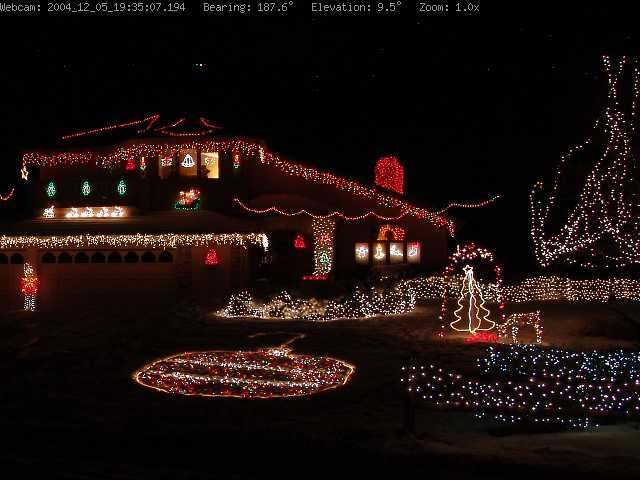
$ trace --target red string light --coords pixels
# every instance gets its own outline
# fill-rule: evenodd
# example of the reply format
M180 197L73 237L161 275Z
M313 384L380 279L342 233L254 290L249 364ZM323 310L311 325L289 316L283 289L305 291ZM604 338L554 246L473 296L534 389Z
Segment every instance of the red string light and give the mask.
M111 125L90 130L75 133L63 136L61 140L67 140L83 136L91 135L117 129L138 125L145 123L153 123L159 118L159 114L154 114L140 120L135 120L124 123Z
M11 189L8 194L4 195L6 196L0 195L0 201L5 201L5 202L9 200L13 197L15 190L15 188L11 188Z
M387 156L379 159L375 167L375 184L386 189L396 192L400 194L404 194L404 168L395 156Z
M365 219L370 216L372 216L380 220L390 221L391 220L398 220L405 217L408 213L403 213L397 216L387 217L379 215L371 211L359 216L348 216L340 212L335 211L325 215L319 215L311 213L304 209L299 210L295 212L286 212L274 206L263 209L256 209L249 207L236 197L233 201L245 210L249 212L258 214L277 213L281 215L290 217L305 214L316 219L324 219L332 217L337 217L347 221L357 221Z
M486 200L480 202L474 203L467 203L467 204L455 202L449 204L444 208L433 213L441 214L453 208L463 208L468 209L481 208L486 206L492 203L501 198L502 197L498 194Z
M286 174L300 177L307 181L332 186L337 189L346 191L354 195L371 199L380 205L389 208L398 208L402 211L421 219L426 219L439 226L448 228L450 235L454 236L454 226L453 222L428 210L418 207L398 198L351 180L329 173L324 173L312 168L286 161L271 153L261 150L261 163L274 166Z
M494 333L483 331L477 331L470 336L466 337L464 341L466 343L498 343L498 336Z
M398 208L402 213L394 217L385 217L372 213L378 218L387 220L398 219L408 214L420 219L425 219L440 227L447 228L452 237L454 233L454 225L452 221L426 209L418 207L398 198L378 190L330 173L321 172L315 169L283 160L275 154L268 152L258 143L239 140L192 142L170 145L165 144L137 143L118 147L106 153L89 151L56 153L51 155L35 152L31 152L23 154L23 166L30 165L51 167L55 166L87 164L93 162L99 167L113 169L121 165L128 157L152 156L165 152L168 148L199 149L203 151L231 152L233 155L241 152L245 155L258 154L262 164L275 167L284 174L300 177L307 181L331 186L354 195L370 199L385 208ZM370 214L366 214L357 218L353 217L344 219L362 219ZM341 216L337 211L328 216ZM239 155L235 155L234 161L239 160Z
M210 134L217 130L221 129L221 127L211 124L208 120L203 117L200 117L199 122L207 129L193 132L173 132L169 130L182 124L185 120L185 118L182 118L172 124L157 128L154 131L161 133L164 135L175 137L194 137L206 135Z

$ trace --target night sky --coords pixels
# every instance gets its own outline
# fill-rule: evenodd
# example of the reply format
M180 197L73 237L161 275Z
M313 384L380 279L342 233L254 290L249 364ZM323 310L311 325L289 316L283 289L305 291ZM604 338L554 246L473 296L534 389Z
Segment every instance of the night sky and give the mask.
M607 90L601 70L601 55L637 54L637 25L620 23L625 2L616 7L563 7L547 2L504 10L482 1L482 14L473 18L420 18L408 12L398 18L311 18L310 14L280 18L122 18L0 18L3 50L1 127L3 132L0 194L18 183L19 151L51 144L62 134L158 113L170 117L203 115L226 128L224 133L255 136L284 157L371 183L376 158L394 153L406 167L408 198L422 205L440 208L450 202L476 202L501 193L502 199L490 208L453 213L461 227L459 241L474 240L496 250L506 272L533 267L532 245L528 233L528 194L534 180L547 177L563 151L583 138L603 103ZM19 192L15 206L24 204Z

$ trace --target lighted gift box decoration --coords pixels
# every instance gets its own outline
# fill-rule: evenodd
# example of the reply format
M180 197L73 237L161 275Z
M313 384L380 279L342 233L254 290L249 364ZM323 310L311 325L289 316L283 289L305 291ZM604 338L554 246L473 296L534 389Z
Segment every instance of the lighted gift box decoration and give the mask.
M192 188L186 191L180 191L177 199L174 205L174 208L181 211L198 210L201 204L201 194L199 189L195 188Z

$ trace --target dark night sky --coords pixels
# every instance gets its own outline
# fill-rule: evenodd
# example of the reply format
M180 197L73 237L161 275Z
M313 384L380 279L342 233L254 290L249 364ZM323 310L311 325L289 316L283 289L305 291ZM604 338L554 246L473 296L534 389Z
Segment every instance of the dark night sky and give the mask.
M406 165L408 198L438 208L451 201L474 202L500 192L504 198L493 207L456 214L462 221L461 240L474 239L497 250L504 263L529 267L533 256L528 231L527 195L533 181L548 174L563 150L582 139L607 94L599 63L602 53L637 55L637 25L623 26L618 20L625 1L615 7L563 7L566 11L549 13L555 3L536 2L537 13L512 6L507 12L484 1L478 18L421 18L409 15L396 19L313 19L309 16L284 19L203 18L15 19L0 18L4 65L0 77L3 107L0 114L3 137L0 194L18 181L19 151L43 145L62 134L158 112L167 116L204 115L226 127L226 131L264 138L270 147L284 156L368 182L372 181L374 161L383 154L395 154ZM194 68L193 63L206 63L206 69Z

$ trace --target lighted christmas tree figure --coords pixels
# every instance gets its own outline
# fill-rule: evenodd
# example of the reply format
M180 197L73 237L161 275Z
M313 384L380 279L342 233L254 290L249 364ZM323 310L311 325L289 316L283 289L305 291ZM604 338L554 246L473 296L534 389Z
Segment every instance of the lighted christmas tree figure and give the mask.
M458 301L459 308L454 313L456 320L450 324L451 328L458 331L474 334L478 331L489 331L495 327L495 323L487 318L490 314L489 310L484 307L485 302L480 289L474 277L473 267L467 265L463 268L465 276Z

